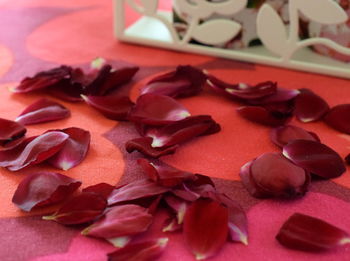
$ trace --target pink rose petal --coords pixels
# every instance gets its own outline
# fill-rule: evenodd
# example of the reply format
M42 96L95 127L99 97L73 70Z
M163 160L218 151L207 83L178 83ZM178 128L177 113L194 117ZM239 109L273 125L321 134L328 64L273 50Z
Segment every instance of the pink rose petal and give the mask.
M37 172L26 176L21 182L18 186L11 201L15 204L20 208L25 211L30 211L36 207L48 206L56 203L61 202L71 195L82 183L67 176L62 175L58 173L46 172Z
M286 124L291 118L289 114L285 115L281 113L275 113L270 111L263 107L257 106L244 106L238 108L237 111L239 115L250 121L269 126L278 126Z
M34 103L29 106L16 118L16 122L18 122L24 125L28 125L58 120L66 118L70 116L70 111L62 105L56 102L44 98L38 100Z
M350 104L342 104L334 107L330 109L330 110L325 117L324 120L329 126L341 132L348 134L350 134Z
M18 139L24 136L27 130L26 129L22 124L9 120L1 118L0 119L0 146L4 146L9 143Z
M343 160L339 155L339 154L327 146L321 143L315 141L307 140L294 140L283 147L283 155L297 165L303 168L309 172L315 175L325 178L334 178L339 176L346 171L346 169Z

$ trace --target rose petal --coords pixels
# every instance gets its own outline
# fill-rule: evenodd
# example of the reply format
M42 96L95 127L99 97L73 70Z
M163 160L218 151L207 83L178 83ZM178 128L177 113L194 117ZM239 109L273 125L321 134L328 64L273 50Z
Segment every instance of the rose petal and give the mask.
M345 162L349 165L350 165L350 154L348 154L345 158Z
M228 231L228 209L217 202L209 199L199 199L194 202L191 205L187 210L185 215L183 228L185 241L198 261L215 255L219 251L227 239Z
M34 103L29 106L16 118L16 122L18 122L24 125L28 125L58 120L66 118L70 116L70 111L59 103L43 98L38 100Z
M282 147L287 144L291 141L298 139L309 140L320 142L319 138L315 133L309 132L299 127L291 125L284 125L286 126L282 126L272 129L270 135L272 142L276 144L277 146Z
M84 230L81 234L85 235L103 238L112 238L128 236L138 234L147 230L152 222L153 218L151 214L148 213L148 210L140 206L131 204L126 204L128 205L116 206L108 210L104 216L99 220Z
M329 110L329 106L325 100L308 89L302 89L301 88L300 93L296 98L295 103L295 112L294 110L295 115L300 121L305 122L310 122L320 120Z
M189 202L177 197L169 195L167 195L164 199L168 206L175 211L178 225L179 224L182 224L184 219L185 214L189 204Z
M26 132L26 128L21 124L13 121L1 118L0 119L0 146L4 146L7 144L24 136Z
M46 206L61 202L71 195L82 183L78 181L67 176L62 175L58 173L46 172L37 172L26 176L21 182L18 186L11 201L15 204L20 208L25 211L31 211L33 208L38 207Z
M159 258L167 244L169 238L160 238L158 239L150 240L142 242L129 244L124 247L117 250L113 252L108 254L108 261L119 261L123 260L134 261L153 261Z
M277 240L283 245L289 248L301 250L306 251L318 251L327 250L346 244L350 244L350 238L349 234L341 229L330 224L320 219L310 216L298 213L295 213L284 223L276 237Z
M43 219L46 220L52 220L57 222L61 224L68 225L83 224L93 220L100 216L103 213L107 206L107 202L105 198L95 193L89 193L85 192L72 198L63 205L57 212L50 216L44 216Z
M250 100L251 105L252 104L259 105L265 105L275 103L284 103L289 102L293 100L299 95L300 91L298 90L292 90L280 88L277 88L276 92L274 94L264 97L260 99Z
M105 183L99 183L95 185L92 185L83 189L82 192L86 192L99 194L100 195L107 199L108 199L109 196L115 188L116 187L109 184Z
M207 77L201 70L196 68L192 66L186 65L188 66L178 66L175 71L170 72L156 77L147 83L141 90L141 95L148 93L164 95L170 96L174 98L179 97L186 97L195 95L202 91L203 87L205 84Z
M334 178L339 176L346 171L346 169L343 161L339 154L327 146L321 143L315 141L305 140L295 140L283 147L283 155L297 165L301 167L315 175L325 178Z
M67 170L76 166L83 161L87 154L89 148L90 142L91 137L89 132L85 130L74 127L70 127L72 128L63 129L62 132L67 134L69 137L62 148L52 157L48 161L51 165L55 167L63 170Z
M134 104L130 99L129 97L125 96L110 96L112 95L106 96L86 96L82 95L82 97L87 104L88 104L97 110L101 113L107 118L114 120L122 121L123 120L127 120L127 117L129 112Z
M285 115L281 113L275 113L272 111L270 111L263 107L257 106L242 106L237 109L237 111L240 115L241 116L250 121L269 126L278 126L286 124L291 118L289 114Z
M350 104L342 104L334 107L330 109L330 110L325 117L324 120L329 126L341 132L348 134L350 134Z
M139 97L135 105L130 112L129 119L131 121L145 124L152 125L160 126L175 122L186 118L190 116L190 114L188 110L175 100L172 98L164 95L152 94L146 94Z
M174 232L178 231L182 229L182 224L179 224L177 218L170 217L164 221L164 223L163 227L162 232Z

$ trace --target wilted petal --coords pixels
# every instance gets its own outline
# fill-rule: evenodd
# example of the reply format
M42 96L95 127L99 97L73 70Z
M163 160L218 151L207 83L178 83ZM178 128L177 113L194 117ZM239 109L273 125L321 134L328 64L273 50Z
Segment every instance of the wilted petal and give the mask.
M120 261L124 260L133 261L153 261L159 258L167 244L169 238L161 238L137 243L133 243L126 245L126 246L108 254L108 261Z
M21 182L18 186L11 201L15 204L20 208L25 211L31 211L33 208L38 207L51 205L62 201L71 195L82 183L67 176L62 175L57 173L47 172L37 172L26 176Z
M130 153L134 151L138 151L143 154L150 157L154 158L158 158L162 156L171 154L175 153L175 152L178 147L178 145L174 145L169 147L164 147L158 148L152 147L153 138L149 137L141 137L143 138L138 138L131 140L130 140L125 144L126 150Z
M298 213L295 213L284 223L276 237L277 240L283 245L289 248L301 250L306 251L318 251L327 250L343 245L350 243L350 237L348 233L343 230L328 223L320 219L310 216Z
M66 141L64 145L60 150L60 151L53 156L48 161L51 165L55 167L63 170L67 170L76 166L86 157L89 148L90 142L90 134L88 131L74 127L70 127L72 128L63 129L62 132L70 136Z
M122 121L123 120L127 120L127 117L129 112L134 104L130 99L129 97L125 96L110 96L112 95L104 96L86 96L82 95L82 97L87 104L88 104L97 110L101 113L107 118L114 120Z
M147 83L141 90L141 95L148 93L158 94L170 96L174 98L177 97L185 97L192 96L197 94L202 90L207 78L205 74L201 70L191 66L178 66L175 71L170 72L156 77Z
M324 120L328 125L337 130L344 133L349 134L350 134L350 104L342 104L334 107L328 112L324 119Z
M297 165L303 168L311 173L324 178L334 178L339 176L346 171L346 169L343 161L339 154L327 146L321 143L315 141L305 140L295 140L283 147L283 155Z
M282 126L272 129L270 136L273 143L275 143L277 146L282 147L287 144L291 141L299 139L316 141L319 142L320 140L316 134L305 130L299 127L291 125L284 125L286 126Z
M129 120L134 122L146 124L151 125L156 125L160 126L175 122L186 118L190 116L190 114L188 110L174 99L168 96L155 94L146 94L138 97L136 104L132 109L129 116Z
M301 88L300 93L296 98L295 103L295 112L294 110L295 115L300 121L305 122L310 122L320 120L329 110L329 106L325 100L308 89L302 89Z
M109 196L115 188L116 187L109 184L105 183L99 183L95 185L92 185L83 189L82 192L86 192L99 194L100 195L107 199L108 199Z
M0 146L4 146L9 143L18 139L24 136L26 132L26 128L21 124L13 121L1 118L0 119Z
M228 209L217 202L209 199L198 199L190 205L190 206L187 210L185 215L183 228L185 241L198 261L215 255L219 251L227 239L228 231Z
M24 125L28 125L58 120L66 118L70 116L70 112L67 108L60 104L56 102L43 98L37 101L29 106L16 118L16 122L18 122Z
M72 198L66 202L64 204L57 212L50 216L44 216L43 219L46 220L52 220L57 222L61 224L67 225L82 224L93 220L100 216L103 213L107 206L107 202L105 198L95 193L89 193L85 192L78 195Z

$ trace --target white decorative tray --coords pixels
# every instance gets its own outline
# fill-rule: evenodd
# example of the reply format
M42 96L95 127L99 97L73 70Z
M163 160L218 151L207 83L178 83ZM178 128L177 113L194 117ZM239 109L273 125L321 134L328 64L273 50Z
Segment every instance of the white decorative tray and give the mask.
M187 29L180 37L174 26L172 12L159 10L158 6L162 0L114 0L115 16L115 36L122 41L170 49L179 51L196 53L222 57L232 59L269 65L341 77L350 78L350 63L344 62L318 54L308 47L321 44L343 55L350 55L350 49L327 38L315 37L304 39L299 39L299 24L301 15L313 22L323 25L338 25L346 22L349 18L346 12L333 0L289 0L288 6L289 26L285 25L279 14L267 3L263 4L257 13L256 30L263 45L238 49L227 49L215 47L231 39L241 30L241 25L231 19L218 18L206 21L205 19L217 15L234 15L245 8L248 0L222 0L218 2L210 2L206 0L177 0L177 5L182 5L183 10L191 14ZM130 25L126 26L126 10L127 6L140 15L138 20Z

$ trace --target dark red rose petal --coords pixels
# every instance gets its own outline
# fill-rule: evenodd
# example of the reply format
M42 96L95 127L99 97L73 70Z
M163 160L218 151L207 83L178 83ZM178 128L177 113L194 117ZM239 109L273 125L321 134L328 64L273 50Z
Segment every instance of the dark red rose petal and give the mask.
M116 187L109 184L105 183L99 183L95 185L92 185L83 189L82 192L86 192L99 194L100 195L107 199L108 199L109 196L115 188Z
M295 213L284 223L276 237L277 240L283 245L289 248L296 249L304 251L318 251L327 250L350 243L350 237L348 233L343 230L328 223L320 219L310 216L298 213Z
M100 216L103 213L107 206L107 202L105 198L95 193L89 193L85 192L72 198L65 203L57 212L50 216L44 216L43 219L46 220L52 220L57 222L61 224L68 225L83 224L93 220Z
M319 142L320 140L316 134L311 132L309 132L299 127L291 125L284 125L286 126L282 126L272 129L270 135L272 142L276 144L277 146L282 147L292 141L297 139L310 140Z
M131 236L146 231L149 227L153 219L152 215L148 213L148 210L140 206L131 204L116 206L108 210L104 216L99 220L84 230L81 234L85 235L109 239L118 237Z
M149 180L145 179L141 179L130 183L121 187L115 189L111 194L108 199L108 204L111 205L118 203L130 201L135 199L139 199L157 195L162 194L168 191L169 189L170 188L163 187Z
M132 109L129 116L129 120L134 122L146 124L151 125L155 125L160 126L175 122L186 118L190 116L189 111L174 99L168 96L155 94L146 94L138 97L136 104Z
M345 158L345 162L349 165L350 165L350 154L348 154Z
M108 254L108 261L120 261L124 260L131 261L153 261L160 257L164 250L168 242L168 238L161 238L137 243L132 243L111 253Z
M205 85L207 77L202 71L194 67L190 66L178 66L175 71L170 72L156 77L147 83L141 90L141 95L148 93L158 94L170 96L174 98L179 97L186 97L195 95L202 91L204 85Z
M305 140L295 140L283 147L283 155L297 165L303 168L313 174L325 178L334 178L339 176L346 171L345 165L342 159L339 154L327 146L321 143L315 141Z
M300 91L296 90L292 90L280 88L277 88L276 92L274 94L264 97L260 99L251 100L249 101L251 104L260 105L266 105L276 103L285 103L289 102L293 100L299 95Z
M182 224L184 219L185 214L189 204L190 203L180 198L169 195L164 198L164 199L168 206L175 211L178 225L179 224Z
M329 110L329 106L325 100L308 89L302 89L301 88L300 93L296 98L295 103L295 109L294 113L295 115L300 121L305 122L310 122L320 120Z
M129 154L130 153L134 151L138 151L143 154L150 157L154 158L158 158L162 156L171 154L175 153L175 152L178 147L178 145L174 145L169 147L156 148L152 146L153 139L150 137L141 137L143 138L138 138L131 140L130 140L125 144L126 150Z
M21 182L18 186L11 201L15 204L20 208L25 211L31 211L33 208L38 207L51 205L60 202L64 200L72 194L82 183L67 176L62 175L57 173L47 172L37 172L26 176Z
M63 170L67 170L76 166L82 162L86 156L89 148L90 142L91 137L89 132L85 130L74 127L70 127L72 128L63 129L62 132L68 134L69 136L64 145L55 155L48 160L51 165L55 167Z
M191 250L191 251L195 256L197 260L205 259L214 255L219 251L227 239L228 231L228 209L217 202L209 199L198 199L190 205L185 214L183 229L185 242Z
M350 104L342 104L334 107L330 109L330 110L325 117L324 120L329 126L341 132L348 134L350 134Z
M43 98L37 101L29 106L16 118L16 122L18 122L24 125L28 125L58 120L66 118L70 116L70 112L67 108L60 104L56 102Z
M0 119L0 146L4 146L9 143L24 136L26 132L26 128L21 124L13 121L1 118Z
M134 104L130 99L129 97L125 96L110 96L112 95L104 96L86 96L82 95L82 97L87 104L88 104L97 110L101 113L107 118L114 120L122 121L123 120L127 120L127 117L129 112Z

